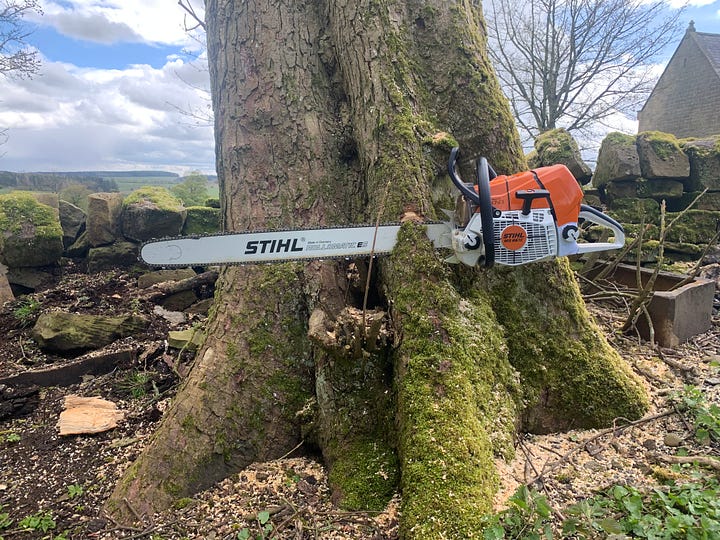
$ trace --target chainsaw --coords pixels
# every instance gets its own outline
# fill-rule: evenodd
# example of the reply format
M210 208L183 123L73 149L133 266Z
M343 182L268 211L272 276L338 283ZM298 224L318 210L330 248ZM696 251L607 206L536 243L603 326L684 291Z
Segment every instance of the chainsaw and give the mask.
M435 248L452 250L446 262L488 267L498 264L516 266L557 257L618 249L624 246L625 238L622 226L611 218L592 207L582 204L583 193L577 182L565 165L554 165L509 175L497 175L484 156L476 160L474 184L464 182L456 171L459 148L453 148L448 163L448 172L453 183L460 192L455 210L445 211L450 221L425 223L426 233ZM371 256L389 253L396 244L401 223L374 225L357 225L300 229L236 232L150 240L141 246L140 259L150 266L172 267L262 263ZM612 242L580 242L580 226L585 222L609 228L613 235Z

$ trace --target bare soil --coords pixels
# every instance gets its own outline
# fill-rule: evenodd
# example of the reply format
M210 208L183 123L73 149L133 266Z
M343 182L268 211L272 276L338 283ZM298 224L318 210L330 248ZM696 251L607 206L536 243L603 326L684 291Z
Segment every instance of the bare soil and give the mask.
M123 528L103 515L102 507L119 477L147 443L192 361L192 355L166 347L167 330L185 328L202 321L202 316L192 317L182 323L172 323L156 312L156 304L141 299L134 274L118 272L87 275L69 265L59 285L7 304L0 309L0 378L38 368L62 365L73 359L42 353L30 338L30 330L39 312L57 309L81 313L109 314L136 311L152 320L148 330L112 346L136 352L109 373L85 377L70 386L40 388L28 398L26 412L0 421L0 527L4 512L12 522L0 532L5 539L56 538L234 539L238 538L319 539L397 539L399 496L382 513L344 512L333 506L324 468L313 455L304 455L303 447L281 460L256 464L190 499L181 500L173 510L143 520L143 528ZM688 455L719 456L718 446L701 446L695 440L688 422L672 411L670 397L688 383L702 389L711 402L720 404L720 317L714 316L712 330L675 349L661 349L616 333L623 316L622 306L589 304L616 349L645 382L654 402L647 418L658 417L629 428L601 431L578 431L540 436L522 435L517 439L516 458L510 463L498 462L503 484L497 498L498 509L520 484L529 483L544 492L553 506L558 508L617 483L638 486L656 484L658 467L667 466L662 459L681 450ZM57 424L65 395L98 396L115 402L126 416L116 429L95 435L58 436ZM28 516L53 518L45 530L28 530L20 524ZM36 309L27 309L29 297L36 301ZM619 418L618 428L628 423Z

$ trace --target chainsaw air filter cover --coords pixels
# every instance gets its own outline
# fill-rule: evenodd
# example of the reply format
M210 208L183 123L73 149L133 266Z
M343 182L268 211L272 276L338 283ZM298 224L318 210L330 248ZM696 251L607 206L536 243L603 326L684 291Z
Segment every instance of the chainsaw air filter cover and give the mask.
M569 240L571 244L565 247L572 249L577 238L579 212L583 195L580 186L565 165L554 165L509 176L498 176L490 182L491 201L493 208L493 226L496 263L514 266L568 254L559 239Z

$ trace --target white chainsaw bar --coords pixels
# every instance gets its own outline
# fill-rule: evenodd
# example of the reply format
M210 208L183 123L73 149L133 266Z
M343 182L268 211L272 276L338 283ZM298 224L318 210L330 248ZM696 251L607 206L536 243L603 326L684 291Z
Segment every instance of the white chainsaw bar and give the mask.
M290 230L256 231L200 236L190 236L148 241L140 248L140 259L150 266L175 267L218 265L235 265L354 257L390 253L396 244L400 223L376 226L369 225L334 228L325 228ZM450 234L450 227L443 223L429 223L427 236L436 237Z

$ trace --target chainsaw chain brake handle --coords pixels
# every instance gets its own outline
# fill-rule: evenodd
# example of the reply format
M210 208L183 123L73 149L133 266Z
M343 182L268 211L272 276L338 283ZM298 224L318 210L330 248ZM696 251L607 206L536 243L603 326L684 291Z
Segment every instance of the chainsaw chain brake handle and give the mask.
M610 229L614 235L613 241L611 242L577 243L577 253L580 254L620 249L624 247L625 243L625 237L624 230L621 224L603 213L588 205L582 204L580 206L579 218L584 220Z
M456 166L459 155L459 147L454 147L451 151L448 163L448 171L451 179L460 192L471 204L479 209L482 231L480 235L484 246L484 266L489 268L494 265L495 259L493 208L491 202L490 183L490 175L497 176L483 156L476 161L476 172L477 192L473 189L472 184L467 184L457 175Z

